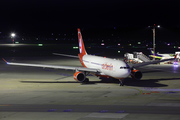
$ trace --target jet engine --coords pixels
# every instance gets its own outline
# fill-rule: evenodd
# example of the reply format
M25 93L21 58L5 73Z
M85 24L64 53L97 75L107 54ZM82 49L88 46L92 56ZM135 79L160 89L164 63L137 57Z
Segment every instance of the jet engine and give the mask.
M142 78L142 74L141 71L137 70L132 70L131 73L131 77L136 80L140 80Z
M74 79L79 82L83 82L86 78L85 74L82 72L78 72L80 71L74 73Z

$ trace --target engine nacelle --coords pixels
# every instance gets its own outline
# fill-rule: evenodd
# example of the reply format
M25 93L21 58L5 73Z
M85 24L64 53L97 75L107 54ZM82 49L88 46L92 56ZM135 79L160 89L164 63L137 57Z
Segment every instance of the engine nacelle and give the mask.
M74 75L74 79L79 82L83 82L86 78L85 74L82 72L75 72Z
M141 71L137 70L132 70L131 73L131 77L136 80L140 80L142 78L142 74Z

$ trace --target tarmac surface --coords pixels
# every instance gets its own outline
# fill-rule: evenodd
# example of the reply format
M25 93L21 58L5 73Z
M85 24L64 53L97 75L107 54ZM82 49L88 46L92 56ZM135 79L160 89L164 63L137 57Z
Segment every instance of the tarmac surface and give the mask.
M10 66L1 60L0 65L0 120L14 120L18 119L27 120L31 119L36 120L95 120L103 120L101 119L110 120L151 120L180 120L180 66L174 66L171 64L151 65L144 67L138 69L143 72L143 77L141 81L134 80L130 77L125 79L124 86L119 86L119 82L110 78L100 78L93 76L88 76L90 82L86 84L76 82L73 78L74 71L42 68L17 66ZM10 62L32 63L60 65L77 66L81 66L78 59L57 56L49 55L27 57L28 55L24 56L12 57L6 55L6 60Z

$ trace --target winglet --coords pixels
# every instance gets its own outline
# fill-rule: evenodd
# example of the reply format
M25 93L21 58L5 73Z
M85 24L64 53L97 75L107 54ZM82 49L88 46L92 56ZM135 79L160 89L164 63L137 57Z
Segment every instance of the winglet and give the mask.
M9 63L3 58L2 58L6 63L7 64Z

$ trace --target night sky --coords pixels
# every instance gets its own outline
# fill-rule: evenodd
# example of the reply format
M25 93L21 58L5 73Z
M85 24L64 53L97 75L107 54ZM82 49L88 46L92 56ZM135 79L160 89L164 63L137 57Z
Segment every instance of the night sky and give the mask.
M117 29L126 28L126 29L143 28L147 27L148 25L159 24L165 28L169 29L170 28L178 29L180 25L180 17L179 13L180 11L179 4L178 0L1 0L0 5L0 32L9 31L29 32L52 31L56 32L70 29L74 29L78 28L85 29L113 28Z

